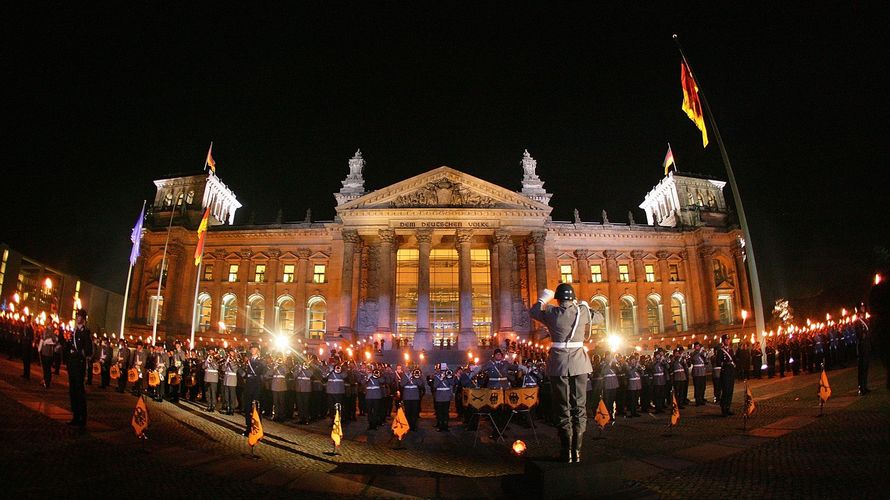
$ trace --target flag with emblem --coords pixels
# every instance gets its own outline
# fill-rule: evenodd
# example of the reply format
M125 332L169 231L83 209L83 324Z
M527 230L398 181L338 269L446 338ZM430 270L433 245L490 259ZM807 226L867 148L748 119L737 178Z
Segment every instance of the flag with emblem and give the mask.
M137 437L143 437L145 429L148 427L149 421L149 417L144 398L141 394L138 400L131 420L131 424Z
M680 413L679 408L677 402L676 395L672 390L672 408L669 427L676 426L679 421L680 417Z
M212 156L212 146L213 144L212 141L208 150L207 156L205 161L205 165L211 172L215 173L215 162Z
M708 146L708 139L702 105L699 96L699 89L689 68L684 61L681 61L681 83L683 95L682 109L693 122L700 131L702 135L703 147Z
M252 447L256 445L264 436L263 428L257 408L257 404L254 402L251 418L251 427L248 436L248 444Z
M826 403L832 394L827 375L823 368L821 375L819 390L818 394L820 399L821 403Z
M745 415L750 416L755 412L756 406L750 387L746 383L745 406Z
M610 414L603 400L600 399L594 419L602 430L611 420Z
M334 443L335 447L339 448L343 434L341 423L340 406L338 403L337 406L332 429L331 433L331 437Z
M142 236L142 232L145 213L145 201L143 207L137 220L132 230L130 239L133 244L129 260L131 266L135 265L136 261L140 254L140 247Z
M202 259L205 240L207 230L210 211L210 207L207 207L197 230L198 240L194 257L196 266L200 265Z
M393 432L398 438L400 442L409 429L409 425L403 407L399 406L396 417L393 421L391 425Z

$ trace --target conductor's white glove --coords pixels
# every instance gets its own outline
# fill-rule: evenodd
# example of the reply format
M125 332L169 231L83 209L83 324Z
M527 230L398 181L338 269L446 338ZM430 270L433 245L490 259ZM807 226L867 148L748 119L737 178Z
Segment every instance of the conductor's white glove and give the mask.
M539 301L545 304L551 301L555 296L555 294L553 290L548 289L544 289L541 293L538 299L538 301Z

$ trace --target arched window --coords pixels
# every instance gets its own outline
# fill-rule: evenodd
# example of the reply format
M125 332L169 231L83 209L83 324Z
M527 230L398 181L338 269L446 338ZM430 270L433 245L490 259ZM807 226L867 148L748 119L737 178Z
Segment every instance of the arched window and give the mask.
M234 294L227 294L222 297L221 304L220 318L225 325L227 330L232 330L236 328L237 322L237 302Z
M734 323L735 314L734 309L733 298L731 294L724 294L722 293L717 296L718 304L719 318L721 323L725 325L730 325Z
M682 293L676 292L671 296L671 315L673 326L677 331L684 331L688 330L687 321L686 301Z
M265 301L261 295L252 295L248 300L249 317L248 334L253 335L260 335L263 333L265 325Z
M163 206L166 207L170 207L173 203L173 193L169 191L165 194Z
M307 306L307 326L308 338L313 339L323 339L326 331L326 303L323 297L316 296L309 299Z
M663 332L664 330L662 318L662 312L661 297L656 294L650 294L647 299L647 316L649 332L653 334Z
M590 304L591 310L595 313L599 313L603 318L603 322L599 324L594 324L592 327L593 335L603 339L609 328L609 314L608 299L603 296L595 296L591 299Z
M182 192L180 192L177 198L177 202L176 205L178 206L182 206L184 199L185 194Z
M709 190L708 195L708 206L712 209L716 209L717 207L717 203L716 198L713 192Z
M277 302L277 322L276 327L279 334L291 335L295 333L295 303L292 297L288 295L280 296Z
M619 328L624 335L632 335L636 333L636 305L635 300L632 296L626 295L620 299Z
M186 204L188 205L192 205L194 201L194 197L195 193L194 190L190 190L187 195L186 198Z
M198 297L197 305L195 313L196 315L195 322L199 331L203 332L209 329L211 320L212 302L211 296L207 293L203 292Z

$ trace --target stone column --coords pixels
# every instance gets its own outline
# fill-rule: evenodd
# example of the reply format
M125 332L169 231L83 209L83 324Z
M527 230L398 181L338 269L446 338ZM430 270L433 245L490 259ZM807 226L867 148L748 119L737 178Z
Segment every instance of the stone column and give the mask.
M578 287L576 291L576 294L580 300L590 301L590 291L589 289L591 280L590 271L589 258L590 252L585 249L579 249L574 252L576 258L578 269Z
M541 291L548 287L547 276L545 244L547 233L546 231L536 231L531 234L534 247L536 284L537 288L535 299L540 295Z
M618 289L620 284L619 280L618 267L616 259L618 253L614 250L606 250L603 252L606 262L606 271L608 283L608 290L609 310L610 316L608 320L611 328L615 330L620 323L620 316L619 291Z
M512 243L511 234L508 230L499 230L495 231L494 236L498 251L498 286L499 340L503 340L504 335L513 332L512 317L512 260Z
M417 229L416 234L419 249L418 266L417 303L417 326L413 344L415 349L425 349L429 350L433 348L430 330L430 258L432 231L428 229Z
M462 350L476 347L478 343L472 321L472 283L471 250L472 229L459 229L456 234L456 242L458 249L459 271L459 302L460 306L459 325L458 348Z
M633 260L634 280L636 284L636 295L638 307L637 310L637 331L633 334L640 335L649 331L648 310L648 297L647 288L648 284L645 280L645 271L644 264L642 260L646 252L639 250L632 250L631 255Z
M279 249L271 248L267 252L269 258L265 275L266 282L264 287L265 291L264 297L266 310L264 314L264 320L266 328L278 335L278 316L277 293L277 287L279 268L279 259L281 252Z
M227 270L228 263L225 259L227 254L225 250L220 249L213 252L214 258L214 274L212 278L213 285L212 302L210 328L214 331L218 330L218 323L222 320L221 315L221 303L223 294L222 289L223 276L227 274Z
M753 319L751 303L749 284L746 264L745 264L743 248L737 242L733 246L731 251L734 259L736 271L737 281L736 281L739 293L739 300L741 308L747 310Z
M663 308L662 309L662 321L664 325L664 331L677 331L672 326L672 303L671 294L672 296L671 284L669 278L668 259L671 253L663 250L656 253L658 270L658 278L661 283L661 292ZM681 324L678 328L682 328Z
M392 295L392 252L393 244L396 238L395 231L391 229L380 229L378 232L380 239L380 244L378 250L378 271L377 276L379 285L378 298L378 315L377 332L382 333L391 333L392 329L391 313ZM391 344L391 338L387 338L389 346Z
M295 315L294 319L295 323L295 329L298 333L301 332L304 338L308 338L307 317L307 298L306 294L307 290L309 258L312 251L306 248L302 248L297 250L296 254L299 259L296 272L295 281Z
M356 230L347 229L342 231L343 245L340 308L340 321L339 334L345 338L351 338L353 331L352 313L353 299L353 275L354 257L356 245L360 244L360 238Z
M244 335L248 333L250 329L250 307L248 301L248 282L252 280L250 274L251 270L250 267L252 252L249 248L242 248L239 253L241 259L239 265L239 279L240 297L237 299L240 304L242 304L241 309L244 313L239 315L236 327L241 328Z
M704 302L706 314L706 323L711 324L719 321L719 307L716 294L716 283L714 282L713 263L713 256L716 250L711 247L703 247L699 249L699 255L702 263L701 274L703 280L701 289L704 291Z

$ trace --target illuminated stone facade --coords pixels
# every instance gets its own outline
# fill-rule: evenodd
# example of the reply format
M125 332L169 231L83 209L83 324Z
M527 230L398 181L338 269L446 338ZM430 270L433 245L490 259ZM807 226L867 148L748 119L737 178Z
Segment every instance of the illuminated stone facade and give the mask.
M208 233L198 289L198 334L203 338L220 338L221 322L226 323L225 338L262 337L280 333L293 334L311 344L327 340L385 339L387 346L401 343L427 349L442 345L463 348L514 338L534 338L539 326L528 318L527 310L541 289L571 280L578 295L604 314L606 321L597 331L619 332L629 337L672 336L685 331L704 332L738 328L741 308L751 310L740 230L730 227L720 182L687 175L690 184L706 182L720 198L701 218L702 209L674 199L677 216L670 221L650 205L645 206L649 224L615 223L605 220L593 222L551 220L550 196L537 174L535 160L526 152L522 159L522 189L518 193L448 167L440 167L374 191L364 190L364 160L359 151L349 162L349 173L336 197L336 218L332 221L225 226L219 218ZM198 268L192 263L202 205L197 195L191 205L177 207L169 237L168 264L159 335L189 336ZM159 194L149 220L131 290L128 329L143 335L151 332L151 302L156 290L171 208L161 203L170 196Z

